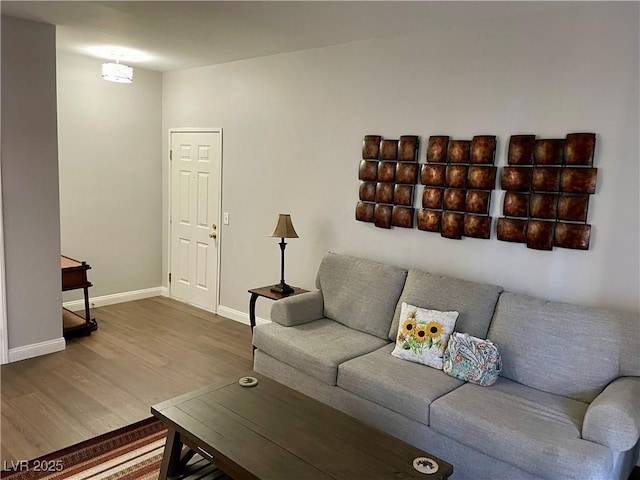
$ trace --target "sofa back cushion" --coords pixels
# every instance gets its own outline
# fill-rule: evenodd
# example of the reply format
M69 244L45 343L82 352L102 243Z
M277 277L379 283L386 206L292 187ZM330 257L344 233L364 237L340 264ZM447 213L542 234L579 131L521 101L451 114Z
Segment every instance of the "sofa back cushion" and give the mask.
M612 380L621 375L638 375L640 369L638 317L594 308L547 301L529 296L504 292L501 296L488 335L491 340L497 344L502 356L503 364L502 376L536 389L590 403Z
M323 258L317 274L316 284L323 294L325 316L348 327L386 339L388 335L395 308L406 278L407 270L364 259L343 255L329 253Z
M389 339L395 341L397 333L402 302L433 310L448 311L458 311L459 315L456 324L455 331L469 334L476 337L485 338L500 294L504 290L500 287L478 283L450 277L432 274L420 270L412 269L408 272L407 278L399 300L389 334Z

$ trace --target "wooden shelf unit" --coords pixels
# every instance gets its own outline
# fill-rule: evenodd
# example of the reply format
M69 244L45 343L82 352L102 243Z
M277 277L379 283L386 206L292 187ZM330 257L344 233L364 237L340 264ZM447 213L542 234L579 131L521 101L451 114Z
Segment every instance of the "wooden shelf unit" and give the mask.
M91 318L89 301L88 288L93 285L87 279L87 270L91 269L90 265L83 261L78 261L69 257L61 256L62 288L62 292L66 291L79 289L83 289L84 295L84 305L85 315L84 317L65 308L62 309L63 334L65 338L69 338L89 335L98 328L96 320Z

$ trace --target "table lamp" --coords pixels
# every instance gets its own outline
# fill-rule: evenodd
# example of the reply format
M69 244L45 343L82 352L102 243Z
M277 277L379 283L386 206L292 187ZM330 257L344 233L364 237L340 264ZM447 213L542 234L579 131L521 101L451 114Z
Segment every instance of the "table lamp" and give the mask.
M285 283L284 274L285 257L284 254L286 246L284 239L287 238L299 238L294 228L289 214L279 214L278 220L274 231L271 237L282 238L279 243L281 251L281 279L279 284L275 285L269 289L273 292L282 293L293 293L293 288Z

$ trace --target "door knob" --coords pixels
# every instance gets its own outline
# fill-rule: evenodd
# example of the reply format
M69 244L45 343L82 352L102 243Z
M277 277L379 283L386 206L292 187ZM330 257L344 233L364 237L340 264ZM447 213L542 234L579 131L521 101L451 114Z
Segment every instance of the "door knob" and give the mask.
M209 235L209 237L214 239L217 238L217 226L216 224L212 224L213 233L212 231Z

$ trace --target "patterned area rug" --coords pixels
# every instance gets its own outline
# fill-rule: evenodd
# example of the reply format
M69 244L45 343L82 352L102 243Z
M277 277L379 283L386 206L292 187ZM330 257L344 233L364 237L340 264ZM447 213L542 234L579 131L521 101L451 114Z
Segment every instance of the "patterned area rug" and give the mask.
M5 462L0 478L8 480L156 480L159 474L167 431L165 426L158 419L150 418L64 449L28 462ZM228 478L219 470L201 457L196 455L190 462L186 472L179 478L184 479L194 478L221 479Z

